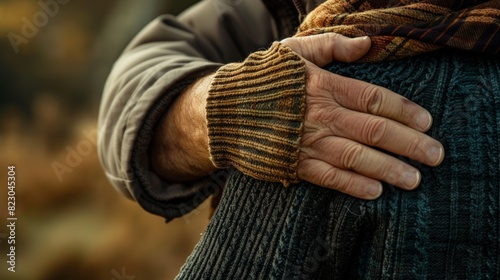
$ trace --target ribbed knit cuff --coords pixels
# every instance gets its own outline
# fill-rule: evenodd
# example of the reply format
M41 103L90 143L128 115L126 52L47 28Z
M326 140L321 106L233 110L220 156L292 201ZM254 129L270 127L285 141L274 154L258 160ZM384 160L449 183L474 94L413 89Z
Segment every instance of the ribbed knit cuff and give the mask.
M306 93L305 89L306 73L305 62L288 47L276 42L267 50L253 53L244 62L228 64L220 68L216 73L211 85L207 102L207 114L209 137L209 143L211 159L216 167L224 168L232 165L245 174L261 180L276 182L282 182L285 186L299 181L297 171L300 142L305 112L305 103Z

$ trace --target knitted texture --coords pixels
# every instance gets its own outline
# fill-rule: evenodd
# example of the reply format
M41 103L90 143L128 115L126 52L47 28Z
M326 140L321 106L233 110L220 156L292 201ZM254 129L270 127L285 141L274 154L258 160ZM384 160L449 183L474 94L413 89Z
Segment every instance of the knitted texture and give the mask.
M292 36L296 31L300 23L299 20L299 15L297 10L294 4L289 0L265 0L261 1L266 5L268 11L271 13L276 25L276 29L278 38L284 38Z
M279 184L256 180L237 171L230 176L220 204L200 242L179 274L178 279L410 279L500 279L500 59L453 50L443 50L403 60L377 63L349 64L333 63L328 69L333 72L383 86L401 94L428 109L434 117L434 124L429 134L443 144L447 153L441 166L431 167L401 158L419 169L422 174L421 184L416 191L407 191L385 184L385 191L380 199L373 201L360 200L341 193L302 182L291 188L280 188Z
M228 64L220 68L216 73L210 87L206 110L207 114L210 153L212 161L217 168L235 167L244 173L258 179L275 182L281 182L286 185L298 181L297 169L300 139L302 130L305 111L305 88L306 70L304 61L288 47L278 43L274 43L269 50L256 52L250 55L244 62Z
M361 59L362 62L370 62L404 58L445 47L466 50L473 52L500 55L500 1L496 0L488 1L480 1L404 0L352 0L348 1L328 0L311 12L300 26L297 36L304 36L329 32L339 33L349 37L370 36L372 40L372 47L366 56Z

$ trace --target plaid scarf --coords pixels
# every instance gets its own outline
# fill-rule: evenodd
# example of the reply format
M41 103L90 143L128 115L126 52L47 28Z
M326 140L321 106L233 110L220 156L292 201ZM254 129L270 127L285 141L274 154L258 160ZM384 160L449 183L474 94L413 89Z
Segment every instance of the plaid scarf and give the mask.
M500 55L500 0L487 1L429 0L424 1L406 0L390 0L386 1L374 0L327 0L310 13L302 23L296 36L302 36L332 32L339 33L349 37L370 36L372 40L372 47L367 55L360 62L371 62L398 59L444 48L452 48L494 55Z

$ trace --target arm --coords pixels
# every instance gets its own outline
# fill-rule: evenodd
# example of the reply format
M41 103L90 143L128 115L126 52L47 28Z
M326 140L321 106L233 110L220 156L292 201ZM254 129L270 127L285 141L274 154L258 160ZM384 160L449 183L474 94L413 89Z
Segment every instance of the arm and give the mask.
M431 127L432 119L427 111L414 103L384 88L330 73L319 68L333 61L342 61L347 62L357 60L365 54L370 45L367 39L349 39L332 33L312 37L286 39L283 43L302 56L305 62L308 78L305 89L307 97L305 117L297 168L299 178L324 187L335 189L359 198L370 199L377 198L382 192L380 181L385 181L405 189L415 189L420 181L420 174L417 169L385 153L380 152L371 147L382 149L433 166L438 165L443 159L443 149L440 143L423 133ZM215 169L213 162L230 161L233 165L245 168L250 164L245 158L231 153L221 160L218 155L210 154L209 149L213 152L214 148L208 132L206 115L213 109L209 106L206 110L207 98L218 94L227 95L231 92L215 92L210 85L215 76L209 75L199 80L185 91L164 120L162 127L158 130L154 154L159 155L156 165L160 173L172 175L167 179L183 181L192 176L206 175ZM283 178L276 174L276 170L264 175L252 170L242 171L268 181L282 181ZM242 131L249 128L246 124L234 130ZM251 96L252 88L245 95L246 100ZM235 113L231 113L230 118L239 118ZM241 153L248 154L248 150L241 149ZM254 66L255 60L242 65L248 64ZM241 79L234 82L241 86ZM316 46L323 46L319 52ZM167 136L177 134L177 138ZM216 79L213 83L222 82ZM175 170L171 169L175 162ZM225 143L228 148L231 143ZM252 143L256 146L260 143Z
M182 184L170 183L156 174L150 164L149 150L153 137L155 127L178 95L201 75L215 71L221 64L242 59L254 50L268 46L271 41L275 39L270 18L260 2L250 1L240 1L238 6L222 11L211 0L203 1L177 18L170 16L162 16L146 27L130 44L115 64L106 84L102 98L98 124L99 130L98 145L100 158L108 178L117 189L127 196L136 199L146 210L170 219L187 212L179 208L179 204L188 204L190 209L196 206L211 193L205 192L202 197L193 202L193 194L204 188L203 180L192 182L190 189ZM243 32L241 36L232 36L232 29L247 30L251 27L253 32Z
M245 28L249 23L237 27L231 22L225 21L226 28L214 35L205 36L208 26L206 19L216 19L208 22L217 25L225 22L214 16L201 16L195 12L214 3L206 2L182 17L193 29L170 18L165 18L153 24L134 41L119 61L109 79L101 107L100 126L100 154L109 179L126 194L133 195L146 210L170 218L186 213L178 207L203 189L206 179L189 183L190 187L186 189L186 184L176 184L170 182L184 182L191 176L200 178L214 170L214 165L209 162L207 129L204 112L207 88L211 76L206 76L195 85L186 89L198 77L214 71L221 65L210 61L225 62L239 60L252 50L241 40L250 34L245 34L240 38L230 37L234 28ZM411 128L416 128L413 122L417 115L426 115L420 120L430 126L430 119L423 109L410 102L400 100L398 96L384 89L350 79L340 78L334 79L318 70L313 64L307 63L308 76L308 93L319 89L323 93L330 88L341 89L335 95L349 97L339 101L341 108L383 116L383 123L387 123L386 119L392 120L389 131L381 136L415 135L424 142L417 145L405 142L394 150L388 141L381 145L372 141L373 136L360 134L354 135L344 134L332 135L338 138L348 138L354 141L342 144L357 148L348 150L358 151L363 147L361 154L346 153L352 157L374 155L374 150L367 147L371 145L427 163L423 151L430 146L440 146L421 133L399 126L394 133L394 122L399 122ZM374 198L380 194L380 186L376 180L386 180L402 187L402 173L414 173L414 184L408 188L416 187L419 178L416 169L406 166L388 155L378 155L373 163L382 162L387 164L379 165L381 172L396 166L401 167L394 173L378 173L360 161L346 165L340 156L340 162L332 162L333 155L325 159L330 144L317 146L307 150L309 143L302 141L298 177L326 187L334 188L364 198ZM293 50L320 66L337 57L325 56L328 60L319 61L316 49L319 42L293 45L294 39L286 42ZM381 111L369 111L373 106L358 101L346 85L353 85L355 89L374 94L375 100L399 100L381 105ZM249 43L256 50L259 42L266 45L275 38L269 29ZM303 139L314 139L318 128L315 123L310 131L308 117L315 114L308 109L303 132L313 132L304 135ZM204 192L195 202L191 201L188 210L195 207L211 193ZM359 125L378 123L365 115ZM335 50L335 40L326 42L328 47L322 51ZM376 186L375 194L367 195L367 186ZM270 22L259 19L253 24L270 26ZM186 130L182 123L190 123L194 130ZM348 132L351 127L347 121L342 128ZM357 184L349 184L353 176L357 178ZM310 141L312 145L331 141ZM182 91L181 97L170 107L174 100ZM308 97L308 108L314 97ZM396 115L394 111L399 111L407 115ZM238 8L246 8L245 13L249 11L242 3ZM344 50L344 59L354 59L346 55ZM396 105L393 109L386 110L388 106ZM439 164L439 159L429 164ZM234 49L244 50L235 54ZM324 96L315 96L324 101ZM149 146L153 157L149 157ZM312 151L323 151L315 155Z
M179 182L192 181L205 176L216 170L216 168L210 160L209 149L208 132L206 118L206 108L209 86L214 74L211 74L201 78L187 88L176 100L169 111L165 115L155 130L155 136L151 150L151 158L153 167L157 174L161 174L164 179L174 182Z

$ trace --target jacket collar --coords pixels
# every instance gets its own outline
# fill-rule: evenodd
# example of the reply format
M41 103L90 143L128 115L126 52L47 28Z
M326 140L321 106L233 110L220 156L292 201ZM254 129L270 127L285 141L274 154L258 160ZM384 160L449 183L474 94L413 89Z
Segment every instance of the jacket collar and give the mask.
M274 19L277 27L278 37L283 38L289 37L295 34L300 23L307 14L308 13L324 1L325 0L263 0L264 3Z
M295 6L299 13L299 16L301 20L309 13L318 6L326 0L293 0L293 2Z

